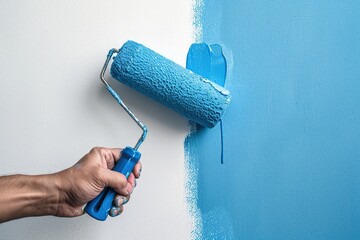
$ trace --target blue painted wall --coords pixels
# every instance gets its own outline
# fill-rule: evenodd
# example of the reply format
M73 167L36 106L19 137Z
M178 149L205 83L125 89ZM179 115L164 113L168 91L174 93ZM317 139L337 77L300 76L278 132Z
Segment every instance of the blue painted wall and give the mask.
M224 164L220 164L220 148L219 127L210 130L200 129L186 140L185 146L189 152L192 165L198 168L197 182L198 194L197 204L202 216L202 233L204 239L360 239L360 23L360 1L249 1L229 0L225 1L205 0L202 8L203 42L222 44L230 64L226 86L232 93L232 102L224 118Z

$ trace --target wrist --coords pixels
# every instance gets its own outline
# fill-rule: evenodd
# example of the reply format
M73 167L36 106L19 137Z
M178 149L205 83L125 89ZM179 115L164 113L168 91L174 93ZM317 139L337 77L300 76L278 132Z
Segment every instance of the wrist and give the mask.
M57 198L56 205L56 209L52 209L56 211L51 214L51 215L64 217L62 216L72 216L70 212L69 214L69 209L70 209L76 205L76 199L73 192L72 188L73 184L73 180L71 176L71 168L66 170L52 174L51 176L53 184L55 187L55 194ZM70 170L70 175L69 173Z
M55 215L58 209L59 201L59 185L55 178L53 174L44 174L46 175L25 176L27 183L28 187L26 188L28 189L24 195L27 201L26 209L30 216L34 216Z
M42 189L42 203L41 203L36 206L43 208L41 216L42 215L57 215L58 210L61 202L61 187L60 182L57 178L55 174L47 174L45 175L35 176L37 179L39 185Z

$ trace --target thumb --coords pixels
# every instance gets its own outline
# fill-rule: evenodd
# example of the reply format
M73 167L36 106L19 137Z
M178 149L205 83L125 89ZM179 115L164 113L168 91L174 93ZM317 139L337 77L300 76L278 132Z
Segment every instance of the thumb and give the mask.
M127 195L129 194L127 190L127 180L125 176L121 173L107 169L103 169L105 170L104 175L104 180L106 185L111 187L112 188L117 192L120 194Z

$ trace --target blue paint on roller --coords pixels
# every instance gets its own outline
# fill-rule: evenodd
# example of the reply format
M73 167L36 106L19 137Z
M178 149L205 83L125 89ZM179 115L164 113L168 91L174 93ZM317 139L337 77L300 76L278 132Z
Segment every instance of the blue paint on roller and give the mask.
M188 119L203 126L210 128L214 127L220 120L230 102L230 95L229 91L207 79L186 69L144 46L133 41L128 41L123 45L118 54L114 59L110 72L112 77L130 87L172 109L179 113Z

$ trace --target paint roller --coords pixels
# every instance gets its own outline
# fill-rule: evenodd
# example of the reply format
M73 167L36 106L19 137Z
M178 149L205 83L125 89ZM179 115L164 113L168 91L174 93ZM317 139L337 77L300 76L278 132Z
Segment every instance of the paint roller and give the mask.
M138 149L145 139L147 132L147 128L132 112L124 103L118 94L113 90L104 77L105 72L112 57L113 61L110 71L111 76L122 83L134 89L152 99L174 110L191 121L205 127L211 128L215 126L220 120L230 102L230 95L229 91L215 83L183 67L140 44L133 41L128 41L119 50L115 49L111 49L108 54L105 63L101 72L100 77L109 92L142 130L142 134L134 147L127 147L122 150L120 158L113 170L121 173L128 177L139 160L141 155ZM107 187L94 199L86 205L85 210L88 214L98 220L104 221L107 217L112 205L116 192L112 189Z

